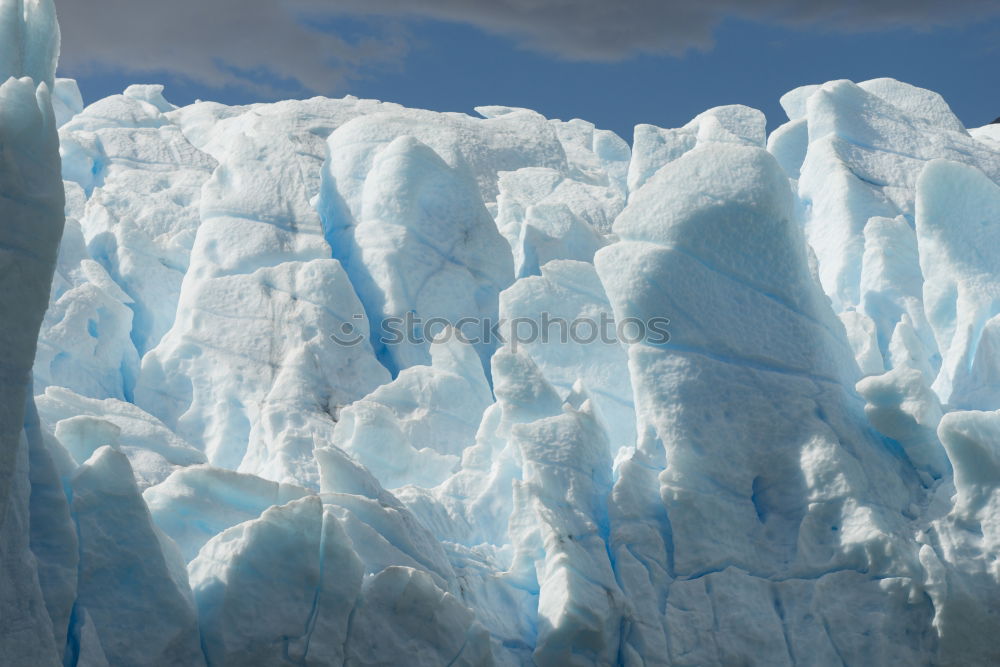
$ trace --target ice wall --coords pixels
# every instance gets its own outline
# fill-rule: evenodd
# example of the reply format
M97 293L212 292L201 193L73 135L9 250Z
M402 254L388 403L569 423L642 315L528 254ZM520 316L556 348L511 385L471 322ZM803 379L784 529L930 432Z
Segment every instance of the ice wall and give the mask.
M990 132L965 130L938 95L890 79L805 86L781 98L790 120L767 138L763 114L739 104L707 110L679 129L638 126L631 144L582 120L553 121L526 109L481 106L478 115L441 114L349 97L230 107L207 102L176 108L156 85L138 85L84 108L74 82L53 77L59 35L50 3L0 1L0 72L20 76L0 85L0 118L4 347L0 473L0 663L19 665L395 665L991 664L999 660L997 548L1000 270L994 239L1000 222L1000 154ZM386 318L439 318L438 326L400 344L378 338ZM668 336L601 339L590 326L665 322ZM463 340L460 319L490 320L492 339Z
M48 596L51 571L40 571L30 545L35 540L28 507L36 492L29 479L30 462L40 455L39 429L31 398L31 364L53 274L63 221L63 200L56 128L51 99L59 40L54 7L51 1L4 0L0 5L0 217L0 307L4 320L0 341L2 360L0 367L0 661L10 664L58 665L66 633L54 627L45 605L51 602L58 618L65 621L67 609L55 600L55 594ZM59 514L51 518L54 530L58 529ZM65 496L55 499L65 507Z

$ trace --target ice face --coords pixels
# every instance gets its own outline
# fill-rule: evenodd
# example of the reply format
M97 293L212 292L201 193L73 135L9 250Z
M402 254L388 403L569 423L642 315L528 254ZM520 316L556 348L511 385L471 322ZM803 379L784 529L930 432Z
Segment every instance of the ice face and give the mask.
M54 84L52 101L57 124L60 127L82 111L84 107L83 98L76 81L72 79L62 78L56 78Z
M504 173L500 176L496 223L512 248L516 277L539 275L541 266L552 260L571 259L592 262L594 252L607 243L603 235L610 232L612 222L624 205L624 197L606 187L590 185L571 179L565 179L555 170L535 168L524 168L517 171Z
M71 506L80 541L80 558L76 611L86 610L109 664L160 664L164 661L196 665L203 662L197 629L197 619L184 569L172 543L161 541L133 478L128 459L109 445L99 448L77 471L71 481L73 500Z
M377 323L372 330L380 358L392 373L429 361L428 341L423 335L414 341L406 330L402 340L390 345L380 342L391 329L382 325L411 314L427 323L436 318L456 324L464 317L497 320L497 294L513 280L511 253L483 204L476 183L467 172L448 165L436 151L412 136L402 136L385 145L376 155L342 156L341 144L359 145L360 120L343 127L331 135L323 198L326 203L325 225L335 256L340 257L370 319ZM349 191L352 183L338 174L343 170L355 176L366 168L366 160L372 160L356 194ZM476 348L486 364L494 346L481 342ZM338 210L337 201L344 202L349 211ZM393 329L403 331L398 323Z
M43 395L37 395L35 399L41 417L52 430L58 442L78 464L82 464L101 446L112 445L121 450L129 459L138 485L143 489L161 481L177 468L195 465L205 462L205 455L178 436L157 419L132 404L115 399L90 399L63 388L50 387Z
M937 432L954 468L954 495L950 513L932 522L928 541L921 547L920 558L927 575L926 589L935 607L934 623L940 633L943 653L955 664L994 660L1000 655L994 643L983 644L975 638L998 631L995 616L987 611L992 605L992 592L996 590L998 576L985 564L983 556L997 548L996 508L998 500L996 481L998 421L998 412L959 411L944 415Z
M483 411L492 403L493 397L478 356L471 346L459 340L453 330L444 330L441 341L430 345L431 366L415 366L405 369L392 381L341 411L333 436L333 444L353 456L390 488L411 484L424 487L433 487L446 480L457 466L465 448L473 444Z
M583 120L555 121L527 109L481 106L478 117L428 112L348 97L232 107L203 102L177 109L158 85L138 85L84 108L73 81L53 78L57 34L50 2L0 0L0 76L0 99L3 362L0 366L0 663L16 665L381 664L440 665L991 664L1000 660L996 646L998 457L1000 155L992 130L963 128L939 95L889 79L801 87L781 98L790 121L766 138L762 113L739 105L709 109L681 128L636 127L633 146ZM379 335L390 318L441 318L429 336L392 342ZM459 319L494 321L496 338L465 340ZM624 338L620 324L664 322L667 335Z
M101 264L129 297L134 320L127 329L140 356L152 348L172 325L177 306L181 281L188 268L195 231L199 223L200 190L217 164L211 157L193 147L178 126L164 116L169 107L155 105L131 89L124 94L99 101L73 117L60 128L64 176L81 187L86 196L68 215L78 221L91 257Z
M729 143L764 146L766 117L759 111L742 105L730 105L710 109L698 115L683 127L675 129L664 129L645 124L636 126L633 143L633 150L628 172L628 192L635 192L654 174L665 165L692 149L712 143Z
M39 336L34 367L34 391L41 394L47 386L64 387L90 397L124 399L131 395L138 372L139 357L131 336L134 320L133 306L136 302L122 290L101 264L91 258L77 216L81 214L85 197L77 184L67 182L67 215L45 318Z
M53 90L60 43L60 35L54 3L50 0L5 0L0 6L0 76L4 80L10 77L26 77L38 84L45 83L49 91Z
M937 160L928 164L921 173L917 189L917 238L920 249L920 266L924 276L923 295L928 315L941 355L941 370L933 386L943 401L961 409L988 409L1000 404L1000 282L997 275L1000 258L1000 187L976 167L944 160Z
M500 295L500 314L508 322L506 336L532 359L546 379L565 397L578 385L589 395L595 414L603 425L613 451L633 446L635 441L635 416L631 382L628 372L626 346L617 337L617 327L606 327L612 336L606 341L596 329L601 326L602 317L613 324L613 312L599 277L591 264L577 261L561 260L550 262L542 267L540 276L519 280ZM537 340L521 340L533 333L530 322L535 322L538 329Z
M226 530L205 545L189 566L207 659L210 664L279 664L288 661L308 661L310 651L320 647L328 649L321 654L326 665L342 662L349 617L361 590L363 569L337 519L324 510L319 498L313 496L265 510L259 517ZM276 563L281 563L281 577L270 575ZM267 605L259 606L257 600L267 600ZM315 633L318 646L311 644Z
M53 276L63 223L64 196L59 175L58 139L51 99L59 40L54 7L50 0L4 0L0 2L0 144L3 156L0 168L0 308L4 319L0 340L0 580L0 662L11 664L56 665L61 661L75 586L74 539L69 529L66 496L46 466L38 420L31 398L31 366Z
M368 344L341 347L329 335L346 326L367 327L362 310L350 281L323 238L319 217L309 203L319 184L321 133L332 120L316 114L316 103L305 102L285 109L286 117L301 120L297 134L284 133L265 115L248 113L218 120L220 139L200 144L220 163L202 189L198 230L172 328L144 359L135 400L204 451L212 463L256 473L269 466L267 477L317 485L318 473L310 452L333 429L331 415L376 387L385 377ZM298 405L306 419L291 423L285 420L288 406ZM179 116L183 124L208 122L196 110ZM287 171L289 164L299 165L296 178L277 178L277 170ZM277 332L295 329L292 337Z
M538 633L533 658L537 665L597 664L614 662L621 643L621 626L628 605L614 575L608 550L607 496L611 488L611 454L606 435L594 416L587 398L576 395L562 412L511 428L511 441L521 453L523 477L513 484L514 507L509 530L515 551L511 571L513 577L533 581L538 591L537 620Z
M729 569L749 592L755 578L770 579L793 576L816 580L835 570L873 571L905 567L877 554L898 549L910 498L905 464L862 427L858 405L849 392L856 377L846 339L826 304L814 291L787 181L776 161L759 148L719 145L695 149L663 168L634 196L614 226L622 241L600 252L595 262L617 317L670 315L671 340L664 345L638 343L629 347L629 366L635 393L639 439L629 465L621 465L613 496L611 533L613 549L630 550L631 536L641 533L644 558L636 558L624 592L631 600L652 584L664 598L692 588L671 579L691 581ZM718 640L695 625L692 617L722 603L718 586L706 590L648 621L636 635L634 651L678 623L691 634L686 645L710 646ZM668 644L667 651L681 651L685 642ZM861 525L879 525L879 531L858 530ZM760 627L761 642L774 633ZM803 639L786 635L794 647ZM878 586L874 579L858 588Z
M23 324L5 327L1 339L6 361L0 379L0 389L6 413L2 426L3 447L0 456L0 478L3 488L9 488L13 463L18 447L19 434L24 423L24 404L30 380L30 367L34 354L47 296L52 278L63 221L62 211L64 198L58 172L57 140L49 93L44 82L37 85L32 78L10 78L0 84L0 138L7 156L0 179L3 190L3 225L0 238L3 265L0 308L13 317L22 318ZM0 517L6 510L6 501L0 493ZM9 5L18 3L7 2L0 6L6 11Z
M846 81L830 82L811 91L804 102L809 141L799 184L799 194L807 203L806 234L819 259L821 281L837 312L860 302L860 273L866 223L870 218L905 216L912 229L915 211L915 186L924 162L936 158L946 158L981 167L995 178L1000 177L1000 167L994 153L968 135L938 98L928 91L918 92L903 84L891 85L879 80L859 85Z

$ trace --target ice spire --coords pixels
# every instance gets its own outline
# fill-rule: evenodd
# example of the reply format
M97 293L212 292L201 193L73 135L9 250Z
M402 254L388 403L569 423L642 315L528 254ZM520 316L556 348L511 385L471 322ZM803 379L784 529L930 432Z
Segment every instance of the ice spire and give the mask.
M45 82L51 92L53 86L60 45L60 33L53 0L0 0L0 82L10 77L29 77L37 83Z

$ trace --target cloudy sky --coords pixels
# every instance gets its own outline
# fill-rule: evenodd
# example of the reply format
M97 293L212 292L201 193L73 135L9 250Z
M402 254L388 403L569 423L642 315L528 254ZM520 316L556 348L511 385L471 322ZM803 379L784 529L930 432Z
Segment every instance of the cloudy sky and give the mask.
M236 103L315 95L372 97L436 110L467 111L479 104L525 106L558 118L582 117L631 138L631 127L640 122L676 127L707 107L737 102L763 109L772 128L784 120L776 101L788 88L838 78L861 80L888 75L942 92L967 126L981 125L1000 115L1000 4L994 0L825 0L807 3L789 0L287 0L56 0L63 32L62 75L77 77L88 102L117 91L134 82L167 84L166 97L179 105L201 98Z

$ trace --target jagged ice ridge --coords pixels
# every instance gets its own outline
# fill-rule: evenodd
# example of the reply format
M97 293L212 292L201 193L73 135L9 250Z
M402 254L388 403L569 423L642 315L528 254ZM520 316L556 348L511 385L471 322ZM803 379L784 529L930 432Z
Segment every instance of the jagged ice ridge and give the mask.
M204 101L178 109L152 84L84 106L74 81L55 78L59 34L52 0L0 0L0 554L0 663L7 665L467 665L992 664L1000 654L1000 124L967 131L937 94L889 79L804 86L781 98L789 121L767 136L763 113L738 105L709 109L681 128L636 127L633 145L582 120L552 121L524 108L480 107L474 116L436 113L351 97L229 107ZM613 342L379 342L378 323L410 314L423 319L669 319L669 341ZM333 332L366 333L359 344L342 345Z

